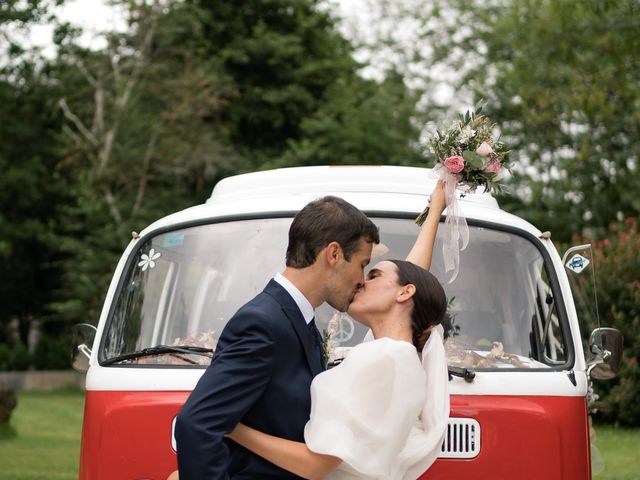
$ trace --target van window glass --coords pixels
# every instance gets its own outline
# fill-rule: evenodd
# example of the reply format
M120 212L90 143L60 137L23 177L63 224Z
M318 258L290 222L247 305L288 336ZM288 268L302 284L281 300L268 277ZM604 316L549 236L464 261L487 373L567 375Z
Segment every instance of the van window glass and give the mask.
M215 348L217 340L226 323L236 310L262 290L275 273L284 269L287 235L291 217L234 221L196 226L161 234L149 239L139 247L127 271L109 320L101 354L103 360L158 345L187 345ZM487 228L470 226L470 240L468 248L461 252L459 275L453 283L448 283L449 275L444 272L441 240L444 228L439 229L431 271L442 281L449 300L446 349L450 365L480 369L547 368L565 364L565 341L555 302L555 292L551 291L542 255L530 241L517 235ZM371 266L383 259L404 258L414 242L418 227L410 219L374 218L380 229L381 244L375 248ZM346 314L337 312L325 304L316 311L316 322L321 332L326 330L331 317L336 323L332 352L340 357L364 339L368 329L354 321ZM169 352L124 360L119 364L207 365L210 357L180 352Z

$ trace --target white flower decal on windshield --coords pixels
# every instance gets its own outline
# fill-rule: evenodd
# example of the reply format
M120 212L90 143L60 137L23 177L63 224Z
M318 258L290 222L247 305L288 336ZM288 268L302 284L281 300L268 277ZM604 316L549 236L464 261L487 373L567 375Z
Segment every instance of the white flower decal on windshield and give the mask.
M155 248L151 248L148 254L141 254L141 260L138 264L139 267L142 267L143 272L147 270L147 268L152 269L154 268L156 264L155 260L156 260L161 256L161 252L155 252Z

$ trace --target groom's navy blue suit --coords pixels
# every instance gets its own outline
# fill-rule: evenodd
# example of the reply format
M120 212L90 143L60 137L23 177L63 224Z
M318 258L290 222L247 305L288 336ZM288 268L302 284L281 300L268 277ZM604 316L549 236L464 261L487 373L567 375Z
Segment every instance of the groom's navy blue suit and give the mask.
M272 279L262 292L238 311L229 321L219 339L214 358L185 404L178 416L175 428L180 480L252 479L257 480L300 478L275 466L224 437L239 422L275 436L304 442L303 430L310 413L310 385L314 376L323 370L322 361L314 345L312 335L299 308L286 290Z

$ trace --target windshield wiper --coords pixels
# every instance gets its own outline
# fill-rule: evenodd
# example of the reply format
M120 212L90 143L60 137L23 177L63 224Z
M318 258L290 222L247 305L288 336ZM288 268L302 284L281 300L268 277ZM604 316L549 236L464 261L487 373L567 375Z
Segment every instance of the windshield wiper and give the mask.
M453 376L456 376L464 379L467 383L471 383L474 379L476 374L474 368L465 368L450 366L448 366L449 380L451 380Z
M207 355L212 353L214 349L189 345L180 345L176 346L166 345L157 345L157 346L145 348L137 351L123 354L104 360L100 365L108 365L131 359L168 353L177 353L188 354Z

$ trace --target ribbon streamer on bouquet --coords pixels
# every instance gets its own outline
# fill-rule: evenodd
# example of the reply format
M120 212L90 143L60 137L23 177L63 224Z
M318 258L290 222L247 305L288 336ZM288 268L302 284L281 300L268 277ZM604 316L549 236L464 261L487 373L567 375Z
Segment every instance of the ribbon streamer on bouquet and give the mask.
M458 186L458 177L450 172L442 165L434 168L434 173L443 181L447 211L445 223L443 245L443 255L445 270L447 272L453 271L452 276L447 283L451 283L456 279L459 272L460 252L467 247L469 240L469 232L466 220L460 208L456 195L456 190Z

